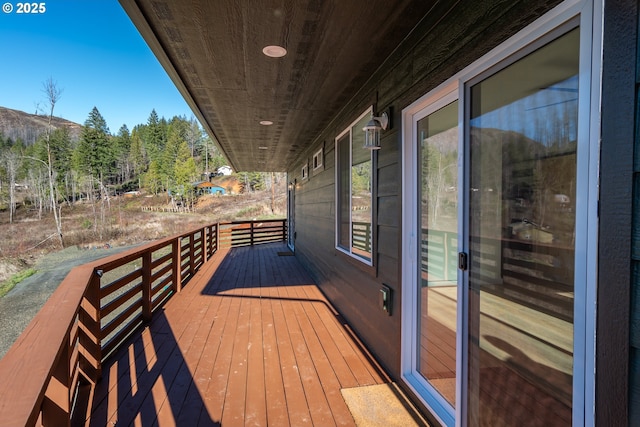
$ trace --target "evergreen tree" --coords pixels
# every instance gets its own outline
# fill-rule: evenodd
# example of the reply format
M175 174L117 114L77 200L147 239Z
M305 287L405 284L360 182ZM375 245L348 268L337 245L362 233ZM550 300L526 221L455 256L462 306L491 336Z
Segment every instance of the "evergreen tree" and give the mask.
M150 162L148 170L144 177L144 185L152 194L158 195L160 191L162 191L163 186L162 181L162 177L160 173L160 168L157 161L154 160Z
M174 183L176 190L182 194L188 203L194 198L194 188L191 186L197 175L197 172L194 158L191 155L188 145L186 141L181 141L178 147L174 164Z
M75 160L76 166L81 173L87 174L102 180L106 179L112 171L115 163L114 151L111 145L109 131L106 122L96 107L94 107L84 125L81 138L75 153Z
M265 187L264 177L262 173L258 172L242 172L238 174L239 180L243 186L245 192L250 192L263 190Z
M146 155L142 138L141 139L139 128L135 127L131 135L130 147L129 152L129 161L131 162L132 170L133 175L140 175L144 173L147 169L147 162Z
M52 134L50 144L51 147L52 161L57 183L62 185L64 178L71 169L71 160L73 151L69 131L65 126L59 129L56 129Z
M167 125L164 119L160 120L154 108L149 117L144 134L144 147L150 161L158 161L165 147L166 137L166 131Z
M116 137L114 139L114 145L117 157L119 158L128 153L130 149L131 143L131 136L130 132L126 124L121 126Z
M162 161L160 165L162 175L165 183L169 185L175 182L175 165L179 154L180 148L184 141L181 137L180 132L180 126L169 126L167 141L162 157Z
M122 183L131 179L133 172L133 166L130 158L131 136L127 126L123 125L119 130L117 135L113 139L114 156L116 161L116 170L119 183Z

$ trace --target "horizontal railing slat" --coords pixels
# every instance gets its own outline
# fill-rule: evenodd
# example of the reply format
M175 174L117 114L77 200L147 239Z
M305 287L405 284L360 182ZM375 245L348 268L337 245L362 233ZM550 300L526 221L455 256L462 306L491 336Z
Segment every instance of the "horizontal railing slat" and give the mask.
M142 271L138 269L124 276L101 288L100 293L100 297L103 298L113 294L129 284L133 281L141 277Z
M153 269L159 266L172 259L172 254L170 251L169 253L155 260L153 260L151 265L152 269Z
M160 282L156 285L152 287L152 298L156 294L162 289L167 288L171 289L170 285L171 281L171 275Z
M142 319L142 313L132 318L132 320L122 329L104 344L102 350L104 355L110 355L135 329L139 327L143 324Z
M108 303L101 307L101 311L102 317L105 317L112 313L122 306L137 294L141 292L141 286L137 286L133 287L122 294L118 296Z
M151 282L153 283L160 278L166 274L172 271L173 267L173 264L169 264L167 265L151 275Z
M103 327L101 332L103 340L113 332L124 324L123 321L127 319L134 313L138 310L142 308L143 302L142 298L138 298L123 311L117 315L114 319L109 322Z

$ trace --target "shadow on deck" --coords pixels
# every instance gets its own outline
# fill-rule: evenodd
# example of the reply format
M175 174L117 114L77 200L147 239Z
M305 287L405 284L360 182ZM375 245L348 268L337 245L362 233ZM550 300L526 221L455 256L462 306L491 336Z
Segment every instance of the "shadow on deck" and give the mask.
M340 389L386 383L388 378L322 294L295 257L283 256L288 250L284 244L267 244L219 251L196 273L188 286L170 300L145 329L103 364L103 375L88 403L91 410L86 424L94 426L117 425L179 425L183 426L282 425L354 425L354 421L341 395Z

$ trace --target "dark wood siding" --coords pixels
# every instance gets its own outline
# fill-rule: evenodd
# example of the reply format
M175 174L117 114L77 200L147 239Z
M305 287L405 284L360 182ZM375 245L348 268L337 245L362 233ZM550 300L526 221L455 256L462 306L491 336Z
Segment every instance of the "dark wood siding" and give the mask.
M601 176L600 205L597 342L596 357L596 425L617 426L640 426L640 310L639 297L640 281L640 162L637 130L640 123L637 118L640 81L637 74L638 18L638 0L613 0L605 2L603 35L602 116L600 171ZM631 306L627 303L631 296Z
M360 88L317 139L306 142L309 148L289 173L297 176L303 163L311 159L315 151L324 146L324 170L301 183L296 192L296 253L309 269L319 286L393 377L400 378L401 288L401 216L402 212L401 185L401 115L402 109L505 40L557 4L559 0L547 1L480 0L476 1L439 2L389 58L380 58L380 67L373 74L367 86ZM383 133L382 149L376 154L374 196L375 241L374 268L370 268L335 249L335 161L334 138L371 105L377 112L392 107L392 128ZM380 287L384 284L393 290L392 316L388 316L379 306Z

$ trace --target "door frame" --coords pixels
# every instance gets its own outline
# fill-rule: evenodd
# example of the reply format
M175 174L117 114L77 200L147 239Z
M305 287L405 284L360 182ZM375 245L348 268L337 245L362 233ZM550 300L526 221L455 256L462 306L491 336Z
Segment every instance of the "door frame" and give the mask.
M421 237L420 221L417 214L419 194L418 173L419 150L415 141L417 137L416 132L417 122L424 117L459 99L458 80L443 85L420 99L403 111L403 171L402 176L403 202L402 265L402 342L401 367L402 377L407 384L423 401L440 424L445 425L457 424L456 409L452 411L449 404L417 371L418 353L413 341L419 328L416 318L419 309L416 294L418 282L419 244ZM456 408L460 403L459 384L461 361L460 353L461 338L460 334L456 334ZM458 269L458 301L461 301L461 273ZM460 316L462 312L458 305L456 324L458 330L463 320ZM461 141L459 136L458 147L458 170L460 171ZM460 116L458 122L458 131L461 136ZM462 233L458 222L458 234Z
M287 212L287 245L292 252L295 252L295 236L296 238L295 229L295 195L297 183L296 179L288 183Z
M598 204L601 66L602 60L602 22L603 0L566 0L503 43L407 107L402 112L402 230L402 296L401 375L404 382L442 425L466 426L467 413L466 403L467 373L466 362L468 330L468 271L458 270L457 349L457 369L455 414L449 413L438 397L424 383L416 369L417 303L416 299L419 228L417 215L418 187L417 148L415 142L415 119L422 111L435 105L442 99L456 91L459 102L458 201L459 212L458 251L468 253L468 199L463 195L468 194L468 149L465 116L468 82L508 59L573 19L578 19L581 33L580 50L580 86L577 171L576 212L582 212L576 218L575 283L581 285L574 288L573 424L591 426L595 423L595 351L596 335Z

